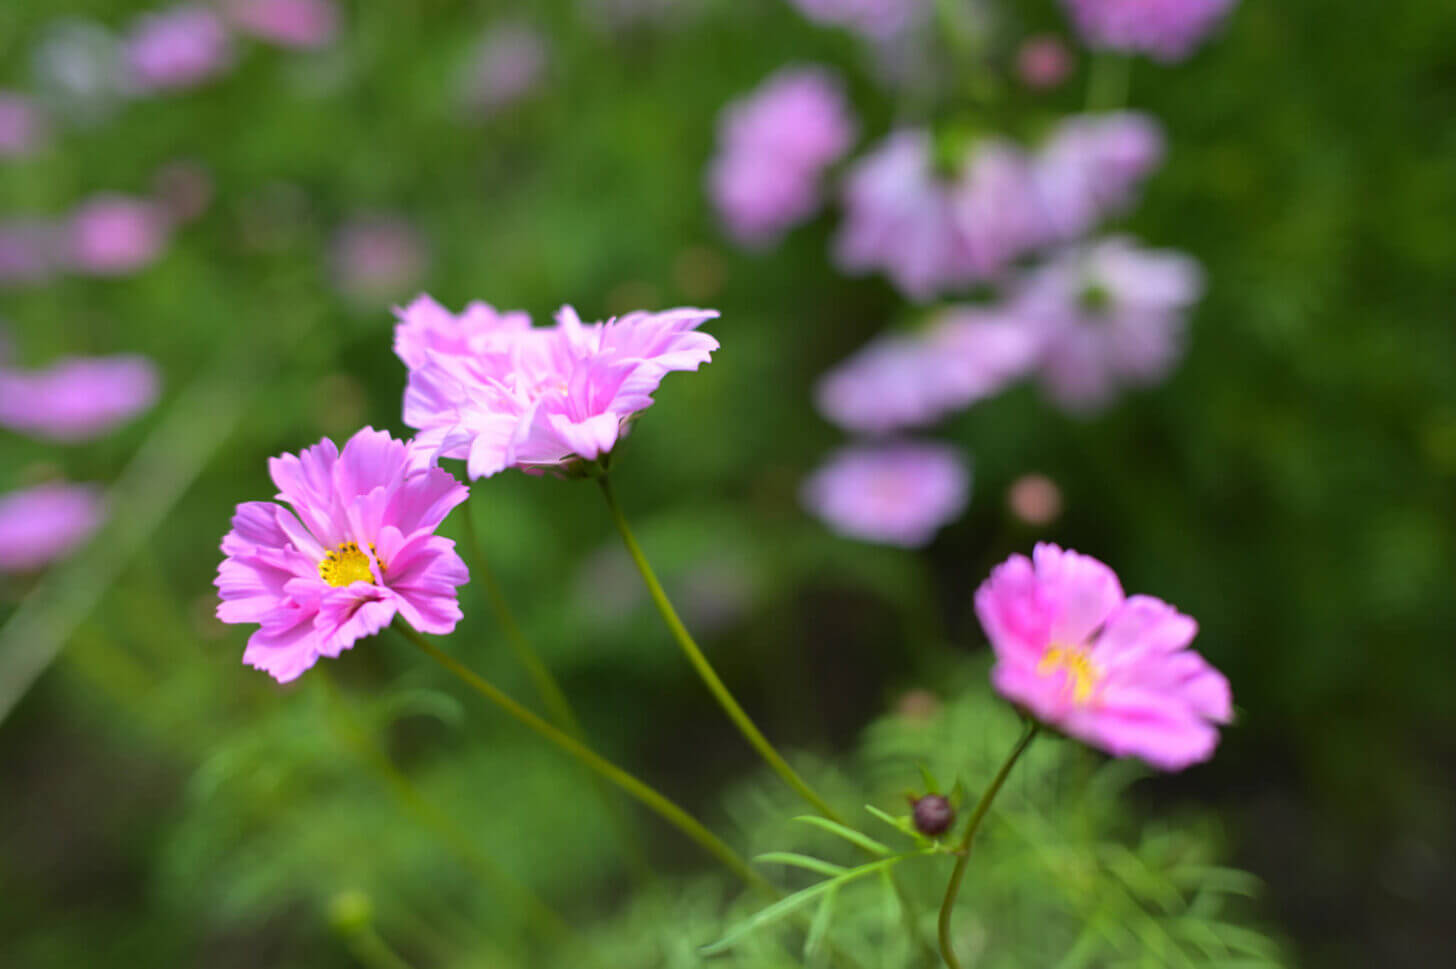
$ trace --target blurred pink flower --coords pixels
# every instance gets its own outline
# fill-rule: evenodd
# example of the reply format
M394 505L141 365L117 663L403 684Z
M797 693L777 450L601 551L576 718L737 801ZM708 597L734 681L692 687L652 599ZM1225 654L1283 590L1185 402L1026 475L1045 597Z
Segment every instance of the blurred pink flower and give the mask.
M50 125L45 113L32 99L13 92L0 91L0 157L20 157L32 154L44 146L50 138Z
M1094 411L1109 403L1120 385L1148 385L1161 381L1177 362L1183 351L1187 309L1202 295L1203 274L1196 261L1177 252L1139 249L1128 238L1114 237L1062 253L1034 271L1023 282L1010 310L1043 335L1043 349L1038 371L1044 388L1062 407L1075 412Z
M1222 21L1238 0L1063 0L1084 40L1090 47L1130 53L1144 53L1159 61L1170 62L1185 59L1205 36Z
M538 86L545 72L549 57L546 40L538 30L523 23L503 23L492 27L476 48L464 75L463 88L465 105L473 112L485 116L494 114L527 96Z
M336 37L339 24L339 11L333 0L227 0L225 14L236 28L261 40L282 47L311 50L328 46Z
M1074 66L1071 54L1059 38L1049 33L1028 38L1020 47L1017 54L1017 74L1025 85L1035 90L1047 90L1057 87L1068 77Z
M961 175L951 184L950 201L961 237L964 263L963 276L968 281L996 278L1016 259L1045 239L1047 234L1045 210L1040 200L1031 162L1015 144L1003 138L984 138L975 143L965 162Z
M927 545L941 527L961 514L969 498L970 474L964 458L956 449L937 444L906 442L846 448L836 453L806 480L800 493L803 504L838 534L866 541L908 547Z
M820 24L847 28L873 40L886 40L916 23L928 10L927 0L789 0L807 19Z
M856 126L837 76L818 67L792 67L779 70L747 96L729 104L720 115L718 130L719 151L708 171L709 192L730 234L742 244L757 246L775 241L789 228L811 215L820 205L819 180L825 168L842 156L853 144Z
M333 241L332 261L337 284L346 297L359 304L371 306L400 298L418 285L427 270L429 256L426 242L412 224L400 216L378 213L352 216L337 232Z
M103 504L99 491L91 486L53 482L0 495L0 572L16 573L36 571L74 551L89 539L103 520Z
M153 194L168 223L174 226L193 221L204 213L211 203L214 192L214 182L208 169L199 163L182 160L169 163L158 170L153 181Z
M226 25L216 13L204 6L183 5L140 16L124 43L123 58L129 80L140 92L151 92L191 88L211 79L232 65L233 51Z
M611 451L638 413L652 404L652 395L667 372L696 369L708 361L719 342L696 328L719 314L715 311L684 308L657 313L637 312L596 324L583 324L572 307L562 307L554 327L519 329L500 352L452 354L431 352L424 366L411 370L404 399L404 422L419 430L415 445L436 457L466 459L469 478L487 477L513 466L525 469L557 468L580 460L592 461Z
M1075 241L1091 231L1102 218L1123 211L1133 200L1142 183L1164 160L1165 138L1157 120L1142 113L1128 111L1101 115L1075 115L1064 119L1039 152L1035 165L1035 177L1050 240Z
M288 508L267 500L241 503L221 546L225 556L215 581L221 600L216 616L225 623L259 623L244 652L243 661L285 683L297 677L323 656L335 658L358 640L379 632L397 615L420 632L449 634L462 616L455 589L468 580L468 571L449 540L434 533L449 512L468 497L468 490L441 468L413 470L405 443L367 427L355 434L341 451L327 438L297 455L287 454L269 461L270 474Z
M975 594L976 611L997 659L990 676L997 691L1045 724L1118 757L1134 756L1162 770L1176 771L1211 757L1220 737L1217 726L1232 720L1232 701L1228 681L1189 646L1198 631L1196 622L1162 601L1148 596L1125 597L1116 574L1100 561L1050 544L1037 544L1032 559L1016 554L995 569Z
M63 231L55 224L46 220L23 218L0 222L0 285L44 282L54 276L61 264Z
M168 239L168 221L163 210L151 201L115 193L102 193L93 196L74 210L68 221L64 249L68 263L73 270L89 275L116 276L137 272L159 256Z
M465 357L477 357L487 353L508 353L510 342L532 327L530 317L523 311L499 312L488 303L473 301L458 315L452 313L428 295L422 294L406 306L394 310L398 322L394 337L394 349L401 361L411 370L424 366L432 353Z
M45 368L26 371L0 365L0 426L30 435L64 441L80 441L105 434L149 409L157 399L160 381L156 367L149 359L132 354L100 357L65 357Z
M1007 493L1007 504L1015 516L1027 524L1038 527L1049 525L1059 517L1062 509L1063 501L1061 490L1053 480L1045 475L1030 472L1014 480Z

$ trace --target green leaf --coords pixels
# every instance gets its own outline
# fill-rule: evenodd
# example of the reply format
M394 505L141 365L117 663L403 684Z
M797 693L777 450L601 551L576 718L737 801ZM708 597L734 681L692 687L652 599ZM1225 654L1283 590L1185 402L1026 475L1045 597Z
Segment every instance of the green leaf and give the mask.
M918 841L925 841L924 836L915 831L907 819L895 817L871 805L865 805L865 810L874 817L889 825L901 833L912 836Z
M888 847L864 834L848 827L818 816L797 816L793 820L803 822L821 828L846 840L874 854L885 856L890 855L891 851Z
M802 854L787 852L772 852L759 855L754 858L754 862L783 864L805 869L831 877L835 877L849 871L845 867Z
M807 963L819 950L831 924L838 892L838 884L827 890L811 924L804 943L803 956Z

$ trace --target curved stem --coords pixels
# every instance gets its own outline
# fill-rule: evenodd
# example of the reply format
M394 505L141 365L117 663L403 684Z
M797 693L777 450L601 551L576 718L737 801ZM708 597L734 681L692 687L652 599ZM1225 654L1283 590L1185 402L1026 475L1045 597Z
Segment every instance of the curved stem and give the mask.
M681 621L633 534L612 492L607 475L597 478L614 523L645 582L650 595L669 630L706 686L733 723L764 760L780 777L821 815L840 824L846 824L836 811L802 779L798 773L783 759L746 714L716 673Z
M675 803L651 787L599 755L574 738L530 711L454 658L445 653L408 625L397 621L393 627L420 650L479 694L526 727L538 734L667 821L720 861L748 885L774 894L772 885L743 861L736 852Z
M951 937L951 915L967 866L974 837L992 802L1005 782L1016 762L1035 737L1038 727L1033 721L1027 727L1019 740L979 800L973 812L961 841L957 860L940 910L939 921L939 938L941 953L949 969L961 969L954 953Z
M526 637L510 606L498 578L489 566L474 518L472 501L467 501L461 511L466 539L471 553L471 576L476 578L513 654L527 673L553 721L576 740L584 741L584 735L570 703L556 678ZM593 784L622 839L630 865L639 881L651 881L653 874L640 838L621 808L601 783L601 779L593 775Z

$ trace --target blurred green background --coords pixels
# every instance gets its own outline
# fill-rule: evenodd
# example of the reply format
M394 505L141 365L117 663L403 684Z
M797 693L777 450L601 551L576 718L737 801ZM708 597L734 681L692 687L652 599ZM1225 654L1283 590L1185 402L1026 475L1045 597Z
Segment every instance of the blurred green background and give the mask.
M1200 649L1230 676L1242 715L1210 765L1132 787L1138 811L1214 817L1231 859L1266 881L1259 917L1291 939L1295 963L1323 967L1444 965L1456 945L1456 502L1456 7L1438 2L1244 1L1224 34L1176 69L1137 63L1129 101L1165 122L1171 154L1127 226L1147 242L1193 253L1210 277L1186 361L1168 382L1087 421L1066 418L1023 387L953 418L942 431L976 459L972 506L921 555L836 540L798 507L797 483L841 438L811 407L813 379L906 311L882 280L845 280L827 263L832 211L762 256L727 245L701 192L718 109L787 61L825 62L845 72L867 133L882 133L895 110L850 36L813 28L779 0L681 0L666 20L610 31L567 2L346 4L338 41L310 55L248 45L229 74L197 90L126 103L110 120L61 132L47 152L0 168L0 213L59 213L94 190L146 192L161 165L180 158L203 164L216 183L212 207L137 276L0 289L0 316L25 363L66 353L144 352L162 365L166 392L156 411L111 437L69 448L0 435L0 490L50 474L118 484L114 519L90 549L42 579L0 583L0 681L13 688L44 670L0 728L0 958L5 966L352 966L326 918L332 894L395 871L429 927L399 906L397 931L471 938L490 918L515 926L508 889L456 933L442 913L482 875L410 817L351 757L352 718L375 728L403 769L450 807L452 823L581 920L613 911L626 877L589 788L534 741L462 696L390 636L364 643L288 689L239 664L245 633L212 620L217 546L235 503L271 496L264 458L369 424L399 432L404 371L391 353L391 303L424 288L452 308L476 297L544 319L565 301L591 319L638 307L715 306L722 350L700 374L671 377L616 459L616 487L645 544L723 674L772 737L825 758L854 747L870 721L985 651L969 595L994 562L1045 537L1112 562L1128 588L1164 597L1201 621ZM477 486L473 507L508 593L601 747L720 821L725 793L757 770L655 621L592 486L510 473ZM501 19L528 20L548 38L543 82L520 103L483 120L462 114L457 81L484 29ZM380 212L409 221L428 251L419 279L364 292L341 284L334 247L339 227ZM123 26L143 3L20 0L0 8L0 84L25 88L36 38L63 15ZM470 589L453 650L523 697L529 689ZM1029 470L1049 474L1064 491L1064 516L1040 531L1007 514L1006 487ZM1016 94L1000 122L1025 132L1082 103L1086 61L1051 95ZM1007 38L1067 28L1052 3L1005 3ZM703 867L691 847L653 828L653 861L685 874Z

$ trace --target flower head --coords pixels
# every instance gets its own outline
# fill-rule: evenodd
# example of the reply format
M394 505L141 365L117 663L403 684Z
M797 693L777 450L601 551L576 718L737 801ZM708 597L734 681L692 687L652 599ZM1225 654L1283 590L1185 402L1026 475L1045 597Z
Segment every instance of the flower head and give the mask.
M72 268L79 272L101 276L118 276L135 272L145 267L159 256L168 239L168 217L163 207L151 201L114 193L103 193L94 196L78 207L70 217L65 234L65 254Z
M1232 701L1228 681L1189 646L1198 631L1196 622L1160 600L1147 596L1125 597L1117 576L1103 562L1050 544L1038 544L1031 559L1016 554L996 568L975 594L975 608L997 659L991 675L996 690L1046 724L1116 756L1135 756L1163 770L1178 770L1211 757L1219 738L1216 726L1232 719Z
M1225 16L1238 0L1063 0L1084 40L1090 47L1132 53L1144 53L1160 61L1170 62L1185 59L1198 44Z
M478 352L463 338L458 351L428 351L423 365L411 368L404 403L404 422L420 430L415 443L425 454L466 460L470 479L489 476L511 467L530 469L557 468L580 460L593 461L610 452L637 413L651 405L653 394L668 371L696 369L708 361L719 343L696 327L718 315L716 311L684 308L657 313L636 312L601 323L585 324L569 305L558 313L556 326L540 328L498 323L513 316L498 317L486 345ZM468 309L457 325L472 315Z
M961 513L969 497L970 473L962 455L952 447L904 441L842 449L806 480L800 494L803 504L835 531L846 536L872 542L907 547L918 547L929 543L939 529Z
M27 572L39 569L71 552L86 541L103 520L103 507L100 494L94 487L61 483L48 483L0 495L0 572Z
M1093 229L1102 218L1122 212L1132 203L1143 181L1161 164L1165 153L1165 137L1157 120L1140 112L1126 111L1102 115L1075 115L1063 120L1051 135L1035 159L1033 174L1048 241L1075 241Z
M508 349L509 341L531 327L530 316L522 311L499 312L489 304L479 301L470 302L460 315L453 314L428 295L422 294L404 308L394 310L398 322L395 332L394 348L398 357L410 369L421 367L427 362L431 353L460 357L474 357L489 353L503 353Z
M33 153L49 141L50 126L46 113L31 99L11 91L0 91L0 158L25 156Z
M1061 40L1054 35L1042 34L1027 39L1018 49L1016 61L1017 73L1023 84L1035 90L1047 90L1057 87L1067 78L1074 67L1072 57Z
M224 623L259 623L244 652L243 661L284 683L297 677L323 656L334 658L361 639L379 632L398 615L421 633L451 633L461 616L456 591L469 577L452 541L434 533L449 512L468 497L467 489L441 468L414 468L408 445L383 432L364 427L339 450L329 438L297 454L270 459L270 474L288 508L271 501L241 503L221 547L226 556L215 580L221 599L217 614Z
M928 10L927 0L790 0L808 20L823 24L844 27L855 31L872 40L885 40L893 37L918 21Z
M754 93L725 107L719 121L719 153L710 167L708 181L712 198L732 236L747 245L761 245L777 239L784 231L813 213L820 203L818 183L824 169L845 153L854 141L855 125L837 77L814 66L783 69L761 84Z
M411 291L428 270L430 259L429 245L413 224L401 216L387 213L370 213L351 216L336 232L331 247L334 278L342 294L353 303L372 307L382 301L397 299Z
M232 64L232 48L226 25L218 15L205 7L185 5L141 16L125 43L124 58L130 80L141 91L173 90L194 87L213 77Z
M536 28L523 23L506 22L492 27L477 46L462 80L464 101L471 111L483 116L495 114L526 97L539 85L546 71L549 59L549 51L544 37Z
M339 12L333 0L229 0L224 9L232 23L239 29L261 40L283 47L307 50L322 48L332 42L338 30Z
M1178 252L1139 250L1129 238L1113 237L1059 255L1030 274L1014 299L1014 313L1042 335L1042 354L1038 367L1043 387L1054 400L1071 411L1092 411L1108 404L1120 385L1149 385L1159 381L1174 367L1183 350L1186 311L1201 295L1203 279L1199 264Z
M40 370L18 370L0 364L0 425L30 435L64 441L79 441L102 435L150 408L157 398L160 383L156 366L147 358L134 355L64 358Z

